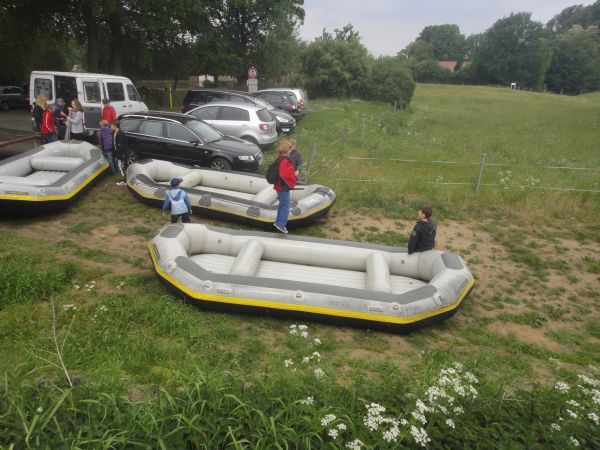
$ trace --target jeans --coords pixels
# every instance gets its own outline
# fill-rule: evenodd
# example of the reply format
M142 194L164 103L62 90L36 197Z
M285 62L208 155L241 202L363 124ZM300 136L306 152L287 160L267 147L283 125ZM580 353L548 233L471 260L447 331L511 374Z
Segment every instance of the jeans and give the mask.
M182 219L182 223L191 223L191 220L189 216L189 213L181 213L183 214L171 215L171 222L172 224L176 224L178 222L178 218L181 217Z
M288 220L290 209L290 190L284 191L277 191L279 203L277 211L277 217L275 223L279 228L285 228Z
M116 169L115 162L112 150L103 150L103 154L106 160L108 161L109 165L109 169L112 175L116 174Z

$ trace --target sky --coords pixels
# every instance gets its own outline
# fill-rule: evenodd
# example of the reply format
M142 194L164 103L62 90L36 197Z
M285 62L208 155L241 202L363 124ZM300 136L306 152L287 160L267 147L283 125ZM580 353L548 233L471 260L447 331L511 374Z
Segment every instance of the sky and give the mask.
M336 28L340 29L350 22L360 34L362 42L374 56L394 55L416 39L424 27L430 25L457 24L465 36L483 32L493 25L496 21L513 13L522 12L531 12L533 20L545 23L565 8L577 4L589 5L595 2L592 0L455 0L304 0L305 20L300 29L300 39L311 41L322 34L323 28L331 32Z

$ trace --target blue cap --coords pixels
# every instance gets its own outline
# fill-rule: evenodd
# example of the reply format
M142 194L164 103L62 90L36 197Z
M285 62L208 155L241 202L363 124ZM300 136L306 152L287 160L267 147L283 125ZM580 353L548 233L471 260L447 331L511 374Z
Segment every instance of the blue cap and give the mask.
M176 178L172 178L170 182L170 186L173 188L177 187L183 180L182 178L174 177Z

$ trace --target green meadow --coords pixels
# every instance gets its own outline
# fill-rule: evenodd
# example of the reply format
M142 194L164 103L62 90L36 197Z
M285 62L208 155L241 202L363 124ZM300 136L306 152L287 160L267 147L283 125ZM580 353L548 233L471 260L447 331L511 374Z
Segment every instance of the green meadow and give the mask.
M349 100L309 100L311 111L293 133L306 163L303 178L332 187L339 198L328 216L299 234L405 246L419 206L433 205L438 227L437 246L461 254L476 277L476 286L454 318L406 335L268 317L225 314L196 308L173 297L153 275L145 243L167 223L158 210L137 202L126 188L115 186L116 177L106 176L73 206L61 214L30 218L3 218L0 224L0 449L115 448L173 449L392 448L600 448L600 152L600 95L572 97L474 86L418 85L411 107L402 112L387 105ZM244 227L194 216L191 220L235 228ZM485 157L479 194L476 190L483 153Z

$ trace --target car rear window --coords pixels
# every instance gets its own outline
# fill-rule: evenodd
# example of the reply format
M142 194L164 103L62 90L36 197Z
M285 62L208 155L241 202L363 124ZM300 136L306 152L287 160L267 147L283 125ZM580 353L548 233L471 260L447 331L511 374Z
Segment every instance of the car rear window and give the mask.
M244 121L249 121L250 119L248 111L240 108L228 107L221 106L220 109L219 120Z
M269 112L265 109L259 109L261 110L257 110L257 115L260 120L264 122L270 122L273 120L272 117Z

